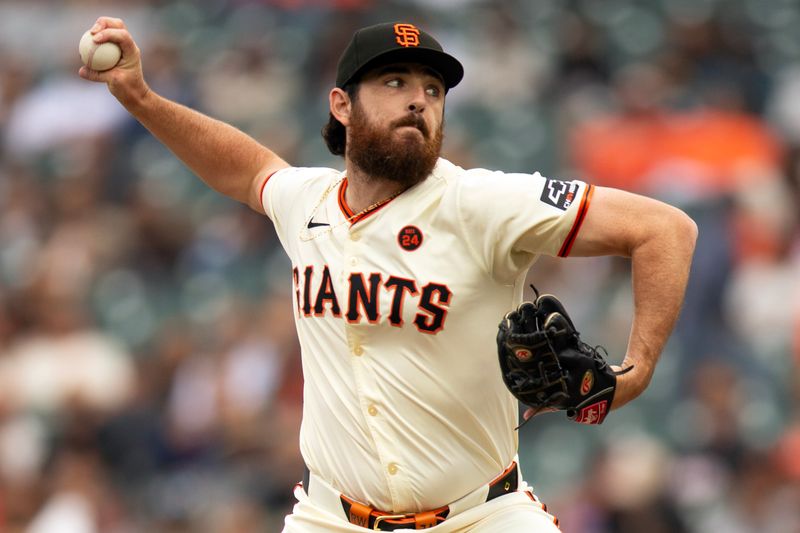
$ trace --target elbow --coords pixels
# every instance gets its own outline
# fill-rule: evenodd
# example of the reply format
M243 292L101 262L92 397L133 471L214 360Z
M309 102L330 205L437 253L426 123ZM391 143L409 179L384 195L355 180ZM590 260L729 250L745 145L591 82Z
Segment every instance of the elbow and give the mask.
M662 204L662 209L651 212L647 223L642 226L644 230L638 239L631 244L629 252L631 257L639 250L649 249L653 246L660 250L660 254L668 256L684 258L687 262L691 262L698 236L698 227L694 220L681 210L672 206Z
M670 208L669 215L663 218L659 237L666 253L680 259L683 262L690 264L692 260L698 236L698 227L694 220L682 211L676 208Z
M695 248L699 231L696 222L683 211L678 210L675 223L678 239L687 249L690 255L692 254Z
M631 242L628 251L628 256L632 257L639 249L649 249L653 246L659 249L661 254L684 257L691 261L695 248L699 230L694 220L681 210L663 203L660 209L654 210L645 217L646 222L641 225L642 230L638 238Z

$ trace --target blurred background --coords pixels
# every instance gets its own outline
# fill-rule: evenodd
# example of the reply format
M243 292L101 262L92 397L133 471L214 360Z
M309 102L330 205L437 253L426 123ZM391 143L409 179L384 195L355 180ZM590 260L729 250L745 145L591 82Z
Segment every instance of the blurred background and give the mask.
M83 1L3 0L0 4L0 531L42 533L214 532L279 532L302 467L297 445L302 387L290 296L290 267L267 220L207 189L127 115L103 86L78 79L78 38L102 14L124 18L142 50L146 77L157 92L241 127L297 166L343 166L327 152L320 136L337 57L356 27L396 19L413 22L433 33L466 67L464 82L447 96L445 156L457 164L580 179L660 198L686 210L699 223L700 237L682 318L646 394L596 428L573 425L558 414L538 417L519 432L524 475L569 533L687 532L800 533L800 105L800 0L405 0L196 0ZM622 359L632 310L628 261L605 258L539 261L529 277L539 289L562 296L586 339L605 345L614 361Z

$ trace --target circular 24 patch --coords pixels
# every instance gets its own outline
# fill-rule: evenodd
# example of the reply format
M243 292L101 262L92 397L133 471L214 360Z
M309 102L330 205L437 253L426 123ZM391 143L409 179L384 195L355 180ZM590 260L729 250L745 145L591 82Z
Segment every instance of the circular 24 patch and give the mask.
M400 230L397 238L399 246L406 251L414 251L423 243L423 235L421 231L418 227L411 225L407 225Z

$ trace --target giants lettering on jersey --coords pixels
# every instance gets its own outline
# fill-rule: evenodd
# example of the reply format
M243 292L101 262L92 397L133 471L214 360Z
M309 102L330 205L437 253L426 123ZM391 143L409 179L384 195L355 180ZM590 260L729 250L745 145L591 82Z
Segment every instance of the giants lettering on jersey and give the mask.
M312 266L306 266L302 270L295 266L293 273L297 309L299 317L321 317L330 312L333 317L342 317L350 323L357 324L364 320L372 325L381 322L380 303L382 298L390 298L389 315L385 318L391 326L404 327L403 309L406 302L412 299L418 311L413 318L413 325L421 332L434 335L443 329L452 295L450 289L444 284L430 282L420 286L416 280L391 275L384 280L381 273L351 273L347 280L347 301L343 308L334 289L332 277L329 269L326 264L318 275Z

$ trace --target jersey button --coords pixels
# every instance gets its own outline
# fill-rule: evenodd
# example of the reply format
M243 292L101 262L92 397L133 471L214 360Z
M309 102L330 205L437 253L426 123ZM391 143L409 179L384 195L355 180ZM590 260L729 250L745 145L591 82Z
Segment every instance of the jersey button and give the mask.
M375 416L378 414L378 410L376 406L374 405L370 405L368 409L368 412L370 416Z
M355 345L352 350L352 353L357 356L359 356L363 355L364 351L362 346L360 345Z
M395 463L390 463L387 468L387 470L390 475L394 475L398 472L399 468L397 464Z
M350 234L350 239L353 241L358 241L361 239L361 235L359 233L355 232Z
M352 266L356 266L358 263L358 259L355 257L351 257L349 261L350 265Z

